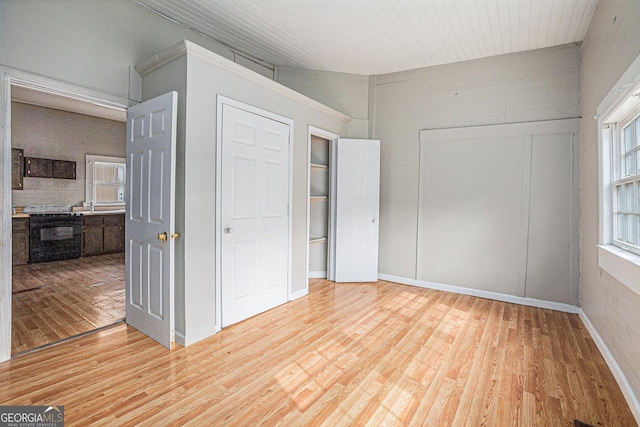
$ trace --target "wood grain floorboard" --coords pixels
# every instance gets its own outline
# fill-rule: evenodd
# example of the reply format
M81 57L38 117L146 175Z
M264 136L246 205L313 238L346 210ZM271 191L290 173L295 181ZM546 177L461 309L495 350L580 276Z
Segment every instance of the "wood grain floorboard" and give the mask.
M179 346L173 353L124 324L14 358L0 365L0 405L64 405L67 425L155 426L159 425L294 426L410 425L415 426L572 426L575 418L593 426L634 426L635 422L621 392L580 319L575 315L381 281L373 284L338 284L322 280L311 280L309 295L227 328L216 335L185 348Z
M121 253L69 260L14 266L12 274L12 354L14 354L45 345L115 323L125 318L124 295L124 254Z

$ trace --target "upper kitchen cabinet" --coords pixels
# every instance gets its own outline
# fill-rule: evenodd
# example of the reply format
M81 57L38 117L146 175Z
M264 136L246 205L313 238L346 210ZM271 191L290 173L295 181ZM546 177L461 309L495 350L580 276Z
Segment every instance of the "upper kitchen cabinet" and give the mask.
M76 179L76 162L74 161L52 160L52 178L63 179Z
M44 178L52 178L53 165L51 159L38 158L32 157L26 157L24 163L25 164L24 175L25 177Z
M11 151L12 182L12 190L23 190L24 163L24 150L16 148L12 148Z
M76 179L76 161L70 161L58 160L30 157L25 157L24 162L24 177L43 178L72 179Z

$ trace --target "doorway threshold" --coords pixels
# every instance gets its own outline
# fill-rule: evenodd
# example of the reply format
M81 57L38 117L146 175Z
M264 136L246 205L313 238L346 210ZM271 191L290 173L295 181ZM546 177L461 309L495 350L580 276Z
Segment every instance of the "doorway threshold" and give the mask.
M125 318L116 320L114 323L108 325L102 326L95 329L61 339L60 340L48 343L35 347L19 352L12 354L11 357L12 359L16 357L28 354L42 349L51 347L70 341L89 335L109 329L120 325L125 324Z

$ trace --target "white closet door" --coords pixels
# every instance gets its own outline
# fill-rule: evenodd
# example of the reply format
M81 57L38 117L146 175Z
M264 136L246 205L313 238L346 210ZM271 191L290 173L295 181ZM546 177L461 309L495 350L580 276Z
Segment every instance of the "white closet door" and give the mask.
M332 242L333 247L331 259L330 278L338 282L375 282L378 276L379 202L380 172L380 140L339 139L334 148L332 163L335 171L333 189Z
M289 125L225 104L223 108L222 127L222 222L221 259L222 327L227 326L287 302L288 296L288 253L289 231L288 227L289 181Z

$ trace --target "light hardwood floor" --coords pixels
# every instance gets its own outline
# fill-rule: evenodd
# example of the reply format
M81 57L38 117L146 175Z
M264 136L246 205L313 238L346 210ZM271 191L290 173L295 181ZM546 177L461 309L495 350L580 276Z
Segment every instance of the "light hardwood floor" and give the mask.
M67 425L149 425L240 426L277 425L296 426L405 425L428 426L573 426L574 418L595 426L631 426L636 424L608 368L578 316L386 282L371 284L337 284L317 279L311 283L309 295L232 326L201 342L170 352L124 324L20 356L0 365L0 405L64 405Z
M44 345L115 323L125 318L124 297L124 254L121 253L53 262L22 265L13 267L12 276L12 354Z

